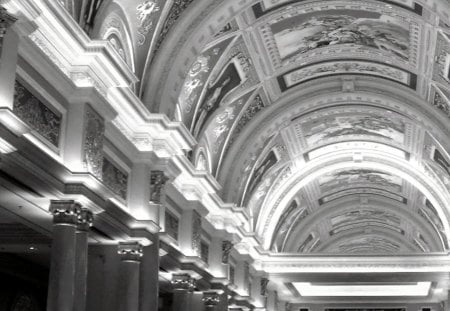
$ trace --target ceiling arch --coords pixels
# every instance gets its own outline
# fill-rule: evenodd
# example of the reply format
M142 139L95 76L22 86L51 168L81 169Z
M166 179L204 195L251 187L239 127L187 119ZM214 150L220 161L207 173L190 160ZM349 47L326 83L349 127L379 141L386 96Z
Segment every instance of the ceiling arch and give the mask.
M450 128L447 121L450 116L450 41L446 1L395 1L371 0L358 2L341 0L271 1L198 1L187 6L171 30L165 33L161 48L171 53L157 53L143 85L143 99L153 111L165 113L184 124L199 143L189 156L197 169L212 174L222 186L221 195L225 201L245 208L249 216L249 226L263 242L265 250L297 252L314 249L322 251L361 250L364 242L380 252L442 251L448 249L450 188ZM350 204L352 216L359 212L361 220L340 226L332 223L345 216L333 214L344 201ZM398 224L376 222L378 212L395 219L399 212L410 222ZM321 221L308 227L300 222L322 213ZM372 230L364 236L356 237L359 227L367 223ZM304 239L311 244L295 249L296 239ZM314 242L328 230L321 246ZM322 246L334 239L336 248ZM329 232L342 232L333 237ZM386 208L380 211L381 201ZM147 80L159 83L146 84Z

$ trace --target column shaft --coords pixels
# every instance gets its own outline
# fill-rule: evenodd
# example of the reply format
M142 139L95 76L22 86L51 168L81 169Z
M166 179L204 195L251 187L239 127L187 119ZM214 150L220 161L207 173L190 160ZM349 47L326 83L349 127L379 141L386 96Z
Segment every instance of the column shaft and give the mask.
M140 274L141 272L140 285L140 311L147 311L158 310L159 286L158 278L159 276L159 239L158 235L154 235L152 242L153 244L143 248L143 256L141 261Z
M142 246L136 242L131 242L127 243L119 243L119 253L121 257L121 261L119 271L118 298L118 311L139 311L139 294L140 262L142 255Z
M78 214L80 210L80 206L72 201L52 201L50 209L54 216L53 237L51 256L51 262L49 280L47 311L73 311L74 301L75 273L76 226Z

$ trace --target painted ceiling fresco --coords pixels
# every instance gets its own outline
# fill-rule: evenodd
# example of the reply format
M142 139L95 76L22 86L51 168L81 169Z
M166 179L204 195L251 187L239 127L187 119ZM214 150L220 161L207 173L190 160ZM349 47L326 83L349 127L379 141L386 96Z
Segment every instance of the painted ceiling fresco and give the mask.
M111 33L104 29L110 44L126 62L134 55L137 72L144 70L141 98L151 111L167 113L172 120L182 122L196 141L189 158L197 170L210 173L221 185L220 195L224 202L245 208L251 224L268 249L276 252L289 251L312 253L326 251L350 254L441 251L448 248L445 200L436 194L445 191L450 192L449 126L450 111L450 22L444 13L442 1L384 0L353 1L337 0L260 0L245 4L237 0L219 1L206 9L194 0L168 2L147 0L130 3L132 25L123 24ZM183 19L184 12L197 5L199 17L190 24ZM426 195L411 180L432 181L434 187L427 187ZM172 49L165 55L157 51L165 41ZM332 170L309 177L328 165L337 167ZM126 30L130 33L134 46L128 46ZM365 227L376 228L376 233L364 233ZM401 171L409 175L409 180L399 176ZM274 233L270 238L263 235L269 231ZM296 187L306 179L305 186ZM336 241L332 248L328 241Z

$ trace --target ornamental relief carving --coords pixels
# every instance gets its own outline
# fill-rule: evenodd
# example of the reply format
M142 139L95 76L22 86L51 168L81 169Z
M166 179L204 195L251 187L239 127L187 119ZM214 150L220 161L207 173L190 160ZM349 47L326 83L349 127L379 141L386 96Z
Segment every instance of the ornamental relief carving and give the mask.
M104 133L105 129L104 121L102 117L96 112L87 103L86 107L85 120L85 124L84 147L84 164L87 170L100 180L102 180L103 160L104 159L103 152Z
M62 120L62 116L56 113L37 98L18 81L16 81L14 91L13 112L23 121L26 123L41 136L53 145L53 146L58 147L59 143Z
M193 252L199 256L201 255L201 237L202 223L200 215L196 212L194 211L193 215L192 226L192 248Z
M103 161L102 172L102 181L116 194L120 197L125 200L127 197L128 175L115 166L112 162L105 157Z

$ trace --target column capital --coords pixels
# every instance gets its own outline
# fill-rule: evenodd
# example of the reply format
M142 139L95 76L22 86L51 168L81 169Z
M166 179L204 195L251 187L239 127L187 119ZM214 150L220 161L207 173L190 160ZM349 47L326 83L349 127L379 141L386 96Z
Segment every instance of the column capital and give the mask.
M120 242L118 245L118 253L121 257L122 261L140 261L142 256L143 256L143 248L142 244L136 241L131 241L133 242Z
M227 264L229 263L229 259L230 253L233 247L233 243L230 241L227 240L222 242L222 263Z
M77 225L78 221L78 217L82 208L81 205L73 200L51 200L49 211L53 216L53 220L54 224L64 224Z
M213 291L205 291L207 292L203 292L203 294L202 301L203 301L205 306L208 307L212 307L218 305L220 301L220 296L217 292Z
M81 208L79 215L78 213L78 218L77 229L80 231L88 231L89 229L93 224L94 215L93 214L88 208Z
M0 38L4 38L3 37L10 26L17 21L17 18L7 12L7 11L4 7L0 6Z
M193 291L195 288L196 284L196 280L193 278L188 274L175 274L172 276L172 280L171 282L175 290L184 290Z

